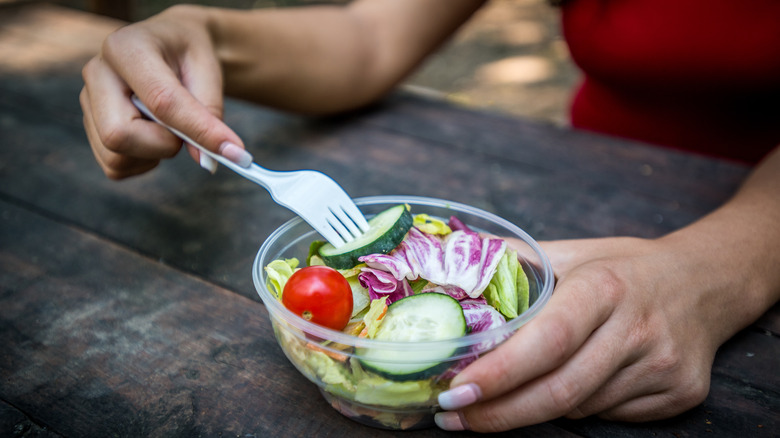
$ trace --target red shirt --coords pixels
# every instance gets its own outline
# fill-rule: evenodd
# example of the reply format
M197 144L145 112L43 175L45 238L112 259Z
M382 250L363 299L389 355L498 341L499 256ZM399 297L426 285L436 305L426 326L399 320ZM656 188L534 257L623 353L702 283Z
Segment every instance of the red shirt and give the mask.
M780 0L571 0L562 7L563 30L574 61L584 71L584 79L572 102L571 113L572 126L672 147L754 163L780 144Z

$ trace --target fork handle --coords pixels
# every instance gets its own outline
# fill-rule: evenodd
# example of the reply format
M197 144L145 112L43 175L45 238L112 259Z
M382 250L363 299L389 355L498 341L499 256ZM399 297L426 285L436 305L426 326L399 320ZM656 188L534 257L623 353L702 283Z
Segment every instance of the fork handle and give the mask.
M182 140L195 147L202 153L242 176L260 185L270 191L270 187L264 181L250 171L251 169L259 173L272 174L274 172L264 168L255 163L251 163L249 168L245 168L224 157L209 150L199 144L182 132L166 124L156 117L136 95L132 95L131 100L138 110L148 118L167 129Z

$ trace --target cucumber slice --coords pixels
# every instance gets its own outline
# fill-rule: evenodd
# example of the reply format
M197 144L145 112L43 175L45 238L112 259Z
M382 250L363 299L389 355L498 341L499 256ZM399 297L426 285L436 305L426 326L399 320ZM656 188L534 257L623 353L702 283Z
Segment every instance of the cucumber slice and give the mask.
M462 308L459 302L447 294L431 292L406 297L391 304L374 339L386 341L415 342L454 339L466 335L466 322ZM458 346L452 345L428 349L424 351L395 351L379 348L363 348L356 351L363 368L374 372L392 380L417 380L429 378L450 366L448 359L457 352Z
M378 214L368 221L369 230L361 236L337 249L332 245L328 243L319 248L319 254L326 265L336 269L347 269L351 268L359 263L358 258L367 254L388 253L398 245L412 226L413 220L411 213L405 205L397 205Z

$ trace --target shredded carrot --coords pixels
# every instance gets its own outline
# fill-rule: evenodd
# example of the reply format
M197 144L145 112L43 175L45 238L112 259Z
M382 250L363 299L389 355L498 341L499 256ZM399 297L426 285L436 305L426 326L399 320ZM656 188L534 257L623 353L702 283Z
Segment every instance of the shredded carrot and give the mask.
M347 362L348 356L328 350L323 348L317 344L310 342L306 346L312 350L321 352L325 354L335 360L342 362Z

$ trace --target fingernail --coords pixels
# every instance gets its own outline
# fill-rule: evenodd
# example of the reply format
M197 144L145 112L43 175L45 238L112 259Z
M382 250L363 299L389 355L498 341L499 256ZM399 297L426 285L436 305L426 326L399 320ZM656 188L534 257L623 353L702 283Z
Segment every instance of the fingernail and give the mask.
M476 384L471 383L462 385L440 393L438 397L438 402L442 409L449 410L456 410L477 402L482 396L480 388Z
M447 431L461 431L467 429L468 425L462 415L458 412L439 412L434 415L434 423L440 428Z
M210 157L204 153L200 152L199 155L199 162L200 166L208 171L212 174L216 173L217 167L217 162Z
M220 154L239 165L243 167L248 167L252 164L253 159L252 155L244 149L234 144L229 142L224 142L220 147Z

